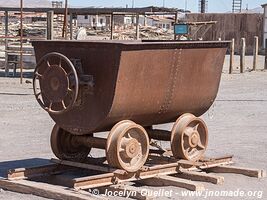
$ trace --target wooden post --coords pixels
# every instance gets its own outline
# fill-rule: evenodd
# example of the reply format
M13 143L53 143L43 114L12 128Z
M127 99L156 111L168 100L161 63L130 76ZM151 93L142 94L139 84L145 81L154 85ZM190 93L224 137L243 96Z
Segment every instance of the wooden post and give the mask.
M244 73L245 65L245 57L246 45L245 38L241 38L241 42L240 53L240 73Z
M143 24L146 28L147 24L147 18L145 14L144 17L144 24Z
M67 39L67 32L68 32L67 28L68 24L67 20L68 14L68 0L65 0L65 4L64 19L63 28L62 33L62 37L66 39Z
M139 14L136 14L136 40L139 40L140 33L139 28Z
M53 40L53 31L54 33L53 25L54 11L48 11L47 14L47 40Z
M254 55L253 60L253 71L256 71L257 67L258 57L258 36L255 36L254 38L254 42L253 57Z
M110 18L111 22L110 23L111 34L110 39L113 40L114 28L114 14L112 14Z
M178 13L175 13L175 19L174 23L175 25L178 21ZM178 39L177 38L177 35L175 33L174 35L174 40Z
M265 64L264 69L267 70L267 39L265 39Z
M233 70L234 58L235 44L235 39L233 38L231 43L230 52L230 61L229 74L232 74Z
M7 40L8 34L9 24L8 24L9 22L8 11L5 11L5 38L6 36L5 41L5 76L7 77L9 73L8 58L8 51L7 53L8 47L8 38Z
M74 14L70 13L70 40L73 40L73 15Z
M24 83L23 82L23 0L20 0L20 84Z

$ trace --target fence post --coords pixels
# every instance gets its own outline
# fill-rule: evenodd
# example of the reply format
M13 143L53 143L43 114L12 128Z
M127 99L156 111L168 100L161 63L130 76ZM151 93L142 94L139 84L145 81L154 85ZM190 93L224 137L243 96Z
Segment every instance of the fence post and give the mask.
M229 74L232 74L233 70L234 57L235 43L235 39L233 38L231 43L230 50L230 61Z
M8 56L8 51L7 53L8 47L8 39L7 39L9 32L9 16L8 11L5 11L5 38L6 36L5 41L5 75L6 77L9 75L9 71Z
M254 42L253 57L254 55L253 60L253 71L256 71L258 59L258 36L255 36L254 38Z
M54 28L53 23L54 15L54 11L48 11L47 14L47 40L53 40L53 33L54 31L53 26Z
M241 38L241 42L240 53L240 73L244 73L245 65L245 57L246 45L245 38Z
M267 70L267 38L265 41L265 64L264 69Z

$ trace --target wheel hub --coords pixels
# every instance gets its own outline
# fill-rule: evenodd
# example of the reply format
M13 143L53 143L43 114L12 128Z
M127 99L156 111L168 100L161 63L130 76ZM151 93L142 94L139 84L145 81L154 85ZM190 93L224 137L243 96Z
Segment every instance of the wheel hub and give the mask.
M194 148L197 147L198 144L200 140L200 136L198 132L194 131L194 133L193 131L188 139L188 142L190 146L190 147Z
M126 157L130 158L134 158L136 156L140 153L142 153L139 151L141 151L139 147L142 145L135 139L130 139L125 146L124 151Z
M52 102L61 102L66 96L68 92L69 85L69 81L65 71L63 68L57 65L55 65L50 67L49 67L47 71L43 74L43 76L41 80L41 83L43 91L42 91L46 98Z

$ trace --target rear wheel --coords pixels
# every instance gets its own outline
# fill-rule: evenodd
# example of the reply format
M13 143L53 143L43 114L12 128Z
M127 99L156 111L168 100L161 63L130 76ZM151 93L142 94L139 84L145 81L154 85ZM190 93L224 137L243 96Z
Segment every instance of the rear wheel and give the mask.
M51 147L53 152L56 157L62 160L67 160L71 161L82 162L87 158L89 153L90 153L91 148L86 147L81 145L76 142L75 137L79 137L68 132L61 128L57 125L55 125L52 131L50 140L51 144Z

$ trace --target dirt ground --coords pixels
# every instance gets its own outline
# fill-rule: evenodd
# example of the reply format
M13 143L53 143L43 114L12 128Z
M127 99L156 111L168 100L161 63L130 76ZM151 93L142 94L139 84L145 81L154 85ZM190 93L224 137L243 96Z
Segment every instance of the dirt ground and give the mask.
M209 145L207 153L208 156L234 155L234 160L237 164L235 165L267 170L267 71L247 72L243 74L238 74L235 66L235 74L230 75L226 74L229 60L227 56L226 60L219 93L216 101L209 111L201 117L206 121L209 128ZM46 163L53 155L50 149L49 139L51 130L54 123L48 115L40 107L35 100L32 89L32 85L24 83L20 86L18 78L6 78L0 77L0 177L5 175L6 169L36 165ZM240 175L223 174L226 182L222 185L203 184L208 191L242 190L246 191L262 191L262 199L267 199L267 178L263 179L250 178ZM37 200L42 198L30 195L25 195L4 191L0 189L0 199L26 199ZM196 197L183 197L175 195L170 198L164 198L160 197L157 199L201 199ZM253 197L236 197L233 199L260 199L258 195ZM207 199L216 199L220 200L233 198L219 197L208 197ZM166 187L167 190L173 190L179 192L184 190L171 187ZM168 124L159 126L165 129L170 129L171 124ZM263 57L260 57L259 68L263 68ZM252 62L251 56L247 58L249 68ZM93 155L99 152L94 151ZM236 67L238 63L236 60Z

